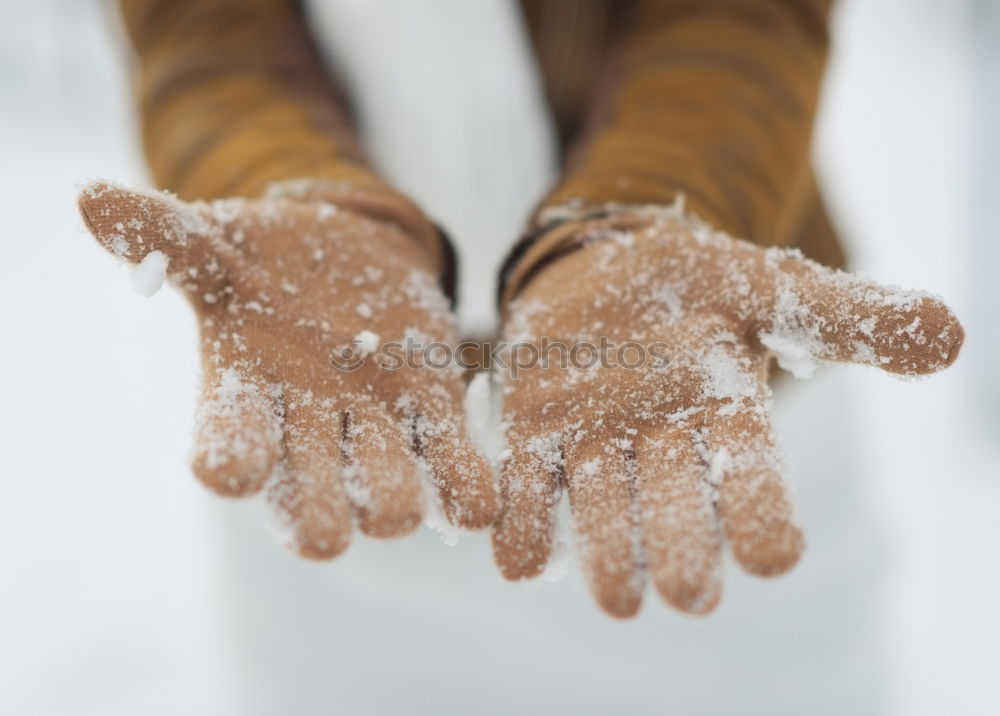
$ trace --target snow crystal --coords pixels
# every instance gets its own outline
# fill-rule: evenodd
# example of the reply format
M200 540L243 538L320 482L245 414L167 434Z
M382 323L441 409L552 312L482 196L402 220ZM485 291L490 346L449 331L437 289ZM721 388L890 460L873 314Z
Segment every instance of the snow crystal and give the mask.
M376 352L380 344L380 338L376 333L366 329L357 334L353 340L362 355L367 355Z
M853 342L854 352L852 356L852 360L860 364L869 365L873 365L877 364L879 360L873 347L861 341Z
M491 439L490 430L494 422L494 411L491 387L491 374L484 371L476 374L468 384L464 398L464 406L468 431L471 439L489 455L489 450L485 449Z
M591 478L595 477L599 474L602 464L601 458L595 457L583 463L580 468L581 472L584 477Z
M574 551L575 537L573 529L573 523L568 496L564 490L559 498L553 511L554 525L552 547L549 560L541 576L542 580L548 582L558 582L572 572L575 564L574 557Z
M129 252L129 245L123 234L115 234L107 237L107 242L110 248L115 255L122 259L126 258Z
M345 466L343 474L343 485L350 501L355 507L361 508L370 506L372 503L372 495L370 487L363 481L362 466L355 463ZM345 452L349 452L349 446L345 448Z
M132 268L130 275L130 280L134 291L145 297L150 297L158 292L165 278L168 265L168 257L157 249L148 253L141 262Z
M774 354L780 367L789 372L798 379L810 379L815 372L816 364L809 345L789 333L782 334L771 332L764 332L759 335L760 342Z
M216 397L220 400L227 406L232 407L240 396L247 395L255 395L258 391L257 386L248 381L244 380L239 371L234 368L228 368L221 372L219 383L215 393Z
M427 507L423 521L424 526L438 534L442 543L450 547L456 546L463 536L467 534L464 530L452 524L446 517L440 501L440 496L437 490L433 488L433 482L427 472L426 466L424 466L421 484L424 490L425 503Z
M744 398L752 398L756 391L756 384L755 377L743 367L732 353L724 344L715 344L705 357L703 364L706 379L704 388L708 397L719 399L727 399L737 404Z
M727 467L731 461L728 450L724 448L714 452L710 457L708 461L708 469L704 477L705 482L713 487L717 487L721 485Z

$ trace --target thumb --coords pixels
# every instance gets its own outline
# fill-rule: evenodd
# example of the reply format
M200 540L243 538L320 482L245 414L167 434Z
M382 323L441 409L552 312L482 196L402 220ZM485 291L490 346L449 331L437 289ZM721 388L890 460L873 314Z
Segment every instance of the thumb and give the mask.
M778 275L774 313L770 318L770 338L782 341L788 338L809 346L817 358L871 365L893 374L916 376L936 372L952 364L956 359L964 340L964 329L952 310L938 298L926 294L878 284L859 276L831 269L804 259L792 259L781 262L783 273Z
M128 189L98 180L85 186L79 196L78 205L85 224L90 232L106 250L130 263L137 264L154 251L159 251L169 260L171 274L185 270L192 265L191 249L198 239L208 234L212 228L212 221L207 213L166 193Z

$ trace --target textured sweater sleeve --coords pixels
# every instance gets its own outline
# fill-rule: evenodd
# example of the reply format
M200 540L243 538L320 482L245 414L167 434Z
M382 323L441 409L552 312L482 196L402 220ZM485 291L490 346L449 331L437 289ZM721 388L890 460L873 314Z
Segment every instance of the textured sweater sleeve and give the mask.
M573 206L582 209L609 203L670 203L683 192L689 208L720 229L761 244L793 244L816 199L808 153L820 82L827 54L829 0L634 0L610 51L602 79L581 134L571 151L563 178L542 203L534 221L537 229L544 221L546 208Z
M355 136L342 92L320 62L296 0L120 0L120 10L136 56L136 88L146 155L155 183L190 200L236 195L254 196L272 181L304 177L348 181L365 185L379 182L366 163Z
M412 201L386 184L369 165L358 142L344 94L319 57L297 0L120 0L121 13L136 56L136 86L146 158L155 183L189 200L235 196L256 197L270 187L304 197L320 197L400 226L426 248L440 269L444 291L453 297L456 267L454 254L445 238Z

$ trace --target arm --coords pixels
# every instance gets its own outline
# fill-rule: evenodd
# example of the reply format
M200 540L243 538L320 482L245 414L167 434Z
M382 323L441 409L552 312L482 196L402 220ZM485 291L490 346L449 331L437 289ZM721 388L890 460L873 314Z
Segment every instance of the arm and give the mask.
M809 148L821 77L827 57L829 0L635 0L614 19L607 55L579 137L572 143L562 178L541 202L529 222L526 236L514 247L503 270L503 284L517 283L550 249L541 238L554 223L577 216L585 216L609 205L670 205L682 194L687 208L715 228L762 245L790 246L803 243L803 232L827 224L812 175ZM831 231L814 252L817 257L837 262L843 260Z
M501 469L502 510L492 537L499 570L509 579L531 578L543 570L553 546L553 511L562 491L569 497L581 565L597 603L615 617L636 614L647 578L667 602L686 612L708 613L720 599L723 544L746 571L764 577L791 570L805 545L786 480L786 466L768 417L768 370L773 356L798 375L809 372L812 360L861 363L900 375L923 375L943 369L956 359L964 334L954 314L937 298L883 286L813 263L787 247L805 231L831 235L812 183L808 147L826 46L826 2L787 0L637 0L608 65L587 122L559 185L544 199L504 269L501 303L509 342L602 346L600 362L582 368L571 360L541 362L506 377L502 403L510 456ZM632 345L630 356L614 349Z
M542 219L545 209L574 201L583 207L612 202L627 204L669 204L682 192L692 210L720 230L767 245L788 243L792 214L800 211L809 180L809 147L820 82L827 54L827 17L830 0L640 0L634 4L613 47L583 133L572 150L567 170L557 187L543 201L536 220Z
M121 14L136 57L136 89L146 158L155 183L185 199L214 199L233 196L257 197L276 183L308 178L308 184L287 184L299 194L325 197L399 225L424 246L442 273L446 292L451 293L454 280L453 258L439 234L412 202L388 185L369 165L354 130L344 93L320 61L297 0L120 0Z
M341 96L317 62L296 3L289 0L122 0L123 15L138 56L138 87L146 151L155 182L183 197L94 183L82 191L79 204L87 228L105 248L124 261L167 276L194 307L201 338L202 382L192 455L192 471L209 489L232 498L264 493L289 546L305 557L329 560L347 548L356 524L365 535L388 538L416 530L435 498L451 523L480 528L492 522L496 501L490 469L466 436L462 408L463 382L455 371L395 361L381 348L405 345L414 334L424 343L456 343L448 299L451 271L446 241L414 204L383 182L364 162Z

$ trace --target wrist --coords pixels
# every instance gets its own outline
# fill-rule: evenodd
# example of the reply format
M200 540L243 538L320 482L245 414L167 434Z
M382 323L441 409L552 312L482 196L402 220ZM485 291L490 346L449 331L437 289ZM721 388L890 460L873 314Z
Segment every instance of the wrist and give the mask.
M499 286L499 301L501 312L543 270L567 255L594 243L618 236L622 232L633 232L658 221L671 221L695 233L707 231L709 227L698 215L687 210L684 197L680 195L674 202L663 204L629 204L609 202L591 204L575 201L556 206L543 206L536 214L529 230L517 243L503 264Z

